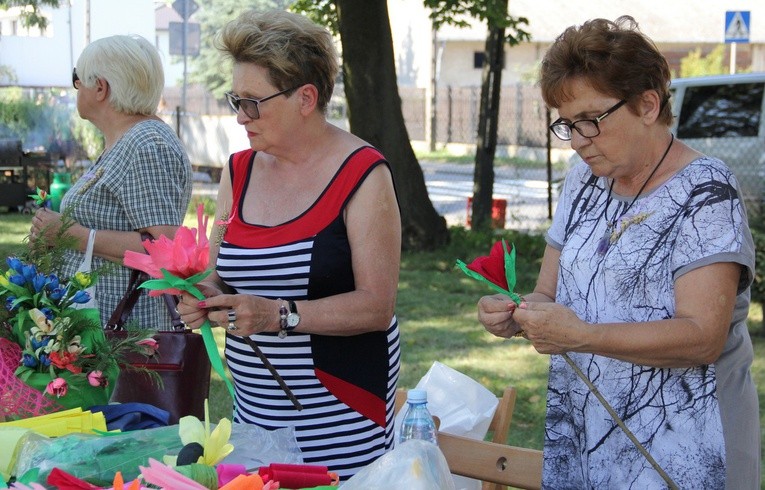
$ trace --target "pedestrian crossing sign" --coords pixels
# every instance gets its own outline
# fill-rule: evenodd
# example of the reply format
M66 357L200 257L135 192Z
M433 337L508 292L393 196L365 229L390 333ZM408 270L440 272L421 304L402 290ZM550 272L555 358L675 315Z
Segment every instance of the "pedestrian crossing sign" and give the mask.
M725 43L748 43L750 36L750 11L727 11L725 14Z

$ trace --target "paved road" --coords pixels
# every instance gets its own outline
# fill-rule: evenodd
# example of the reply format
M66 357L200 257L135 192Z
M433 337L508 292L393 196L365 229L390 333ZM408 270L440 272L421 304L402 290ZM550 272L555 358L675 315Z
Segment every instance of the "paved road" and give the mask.
M513 167L495 167L494 199L505 199L507 202L505 227L524 230L535 230L544 225L548 217L548 191L546 169L520 169ZM466 225L467 217L467 199L473 195L473 164L456 164L433 162L421 162L430 198L437 211L446 218L449 225ZM558 189L562 175L553 174L552 205L553 211L557 201Z
M545 225L548 217L548 191L546 169L520 169L513 167L495 167L494 199L507 199L506 218L506 228L523 230L536 230ZM439 214L445 217L449 225L467 225L467 200L473 193L473 165L437 162L420 162L422 167L430 199ZM194 183L194 194L214 197L217 191L217 184ZM554 183L552 187L552 207L554 211L562 174L558 172L553 175Z

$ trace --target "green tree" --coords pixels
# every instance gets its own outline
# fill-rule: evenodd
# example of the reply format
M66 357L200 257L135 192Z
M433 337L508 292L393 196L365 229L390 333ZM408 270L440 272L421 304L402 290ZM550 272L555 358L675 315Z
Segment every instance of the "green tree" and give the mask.
M193 69L190 70L189 79L192 83L198 83L204 86L218 98L222 98L225 91L230 90L231 78L231 66L222 58L221 54L213 44L216 35L225 24L234 19L245 9L255 9L261 11L276 9L284 9L290 2L286 0L196 0L200 7L199 11L195 14L195 18L200 24L202 42L200 48L199 56L191 59L190 63Z
M728 68L724 64L724 45L720 44L704 57L700 48L690 51L687 56L681 59L680 64L680 77L695 77L709 75L724 74L728 72Z
M508 12L508 0L424 0L425 6L432 9L430 15L435 29L447 24L463 27L469 26L465 18L470 17L487 23L487 37L485 42L476 150L472 207L472 228L477 229L488 229L491 225L491 218L494 176L494 160L496 152L502 72L504 62L506 45L512 46L530 39L530 34L521 27L528 24L527 18L510 16Z
M356 0L299 0L290 8L306 13L318 22L337 28L342 48L342 71L351 132L382 150L391 165L402 214L402 243L405 250L430 250L446 244L449 238L445 220L438 214L429 198L422 170L412 149L401 109L401 102L397 85L392 37L386 0L370 0L363 2Z
M0 10L7 10L14 7L22 7L22 12L20 16L23 25L27 27L37 26L44 30L47 27L48 19L40 13L40 7L47 6L54 8L58 8L61 0L0 0Z

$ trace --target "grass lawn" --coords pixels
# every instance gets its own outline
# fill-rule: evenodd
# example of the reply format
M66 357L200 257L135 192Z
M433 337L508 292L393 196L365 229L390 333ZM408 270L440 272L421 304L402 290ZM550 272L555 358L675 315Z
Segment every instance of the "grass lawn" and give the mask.
M452 232L452 244L442 250L426 253L406 253L402 259L397 306L402 342L402 366L400 387L413 387L436 360L473 377L499 396L509 383L519 390L509 435L510 444L519 446L542 449L548 357L539 354L523 339L499 339L485 332L476 320L476 302L479 297L490 292L486 286L468 278L454 267L455 259L469 261L479 255L485 255L497 237L472 233L456 227ZM517 247L518 290L524 292L533 288L544 244L541 236L528 236L508 232L503 235ZM4 257L19 249L19 244L28 231L30 215L0 214L0 257ZM221 379L214 375L210 393L211 419L215 421L231 415L231 400ZM755 357L752 373L758 388L760 405L765 406L765 351L765 337L753 335ZM755 303L750 310L750 332L761 332L762 308ZM222 345L223 329L215 329L218 342ZM197 226L191 214L185 223L190 226Z

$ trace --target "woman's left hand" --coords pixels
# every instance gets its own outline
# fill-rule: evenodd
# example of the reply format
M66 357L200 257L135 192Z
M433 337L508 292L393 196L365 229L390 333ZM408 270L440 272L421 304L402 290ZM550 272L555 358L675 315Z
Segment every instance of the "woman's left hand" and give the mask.
M204 299L198 306L207 310L207 317L211 323L226 328L230 334L241 336L248 336L266 331L277 332L279 328L279 309L281 304L277 301L246 294L222 294ZM229 328L229 311L235 319L232 323L235 328Z
M48 245L52 244L62 224L61 214L46 208L41 208L36 211L32 221L32 225L30 229L30 236L32 239L45 241Z
M586 331L587 324L578 318L571 309L556 303L534 302L524 303L514 310L513 318L524 330L527 338L538 352L542 354L560 354L571 351L577 351L579 347L583 345L582 339Z

